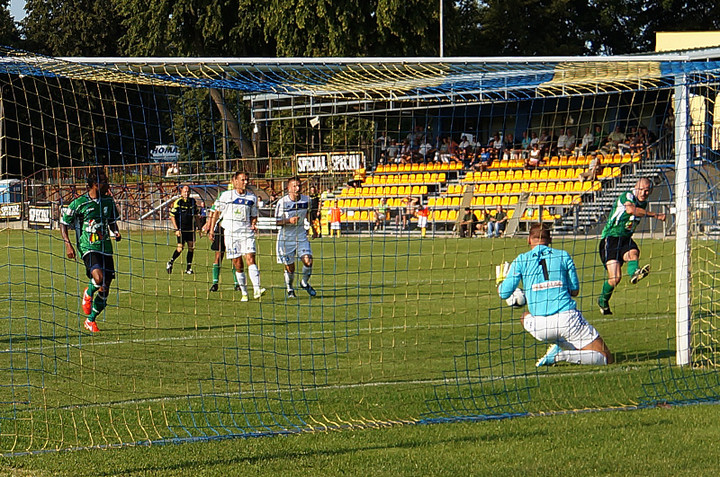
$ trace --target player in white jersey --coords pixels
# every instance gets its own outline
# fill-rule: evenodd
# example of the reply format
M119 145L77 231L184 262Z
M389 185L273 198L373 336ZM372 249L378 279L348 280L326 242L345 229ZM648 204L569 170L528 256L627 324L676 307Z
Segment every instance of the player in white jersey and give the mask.
M295 298L295 292L293 286L296 260L298 256L303 264L302 278L300 282L300 287L306 290L310 296L315 296L316 292L309 282L312 272L313 258L305 225L310 205L310 198L300 193L301 183L299 178L293 177L288 182L287 186L288 194L279 199L275 212L276 223L280 228L276 244L277 262L285 266L284 275L288 298Z
M246 172L236 172L232 179L233 189L221 193L213 206L215 212L211 219L208 236L211 242L214 238L216 221L220 220L225 234L226 257L232 261L242 294L241 301L247 301L248 297L242 259L245 258L248 268L248 274L253 285L255 299L259 299L267 291L261 287L259 271L256 261L256 240L258 209L258 200L254 193L246 189L250 178Z

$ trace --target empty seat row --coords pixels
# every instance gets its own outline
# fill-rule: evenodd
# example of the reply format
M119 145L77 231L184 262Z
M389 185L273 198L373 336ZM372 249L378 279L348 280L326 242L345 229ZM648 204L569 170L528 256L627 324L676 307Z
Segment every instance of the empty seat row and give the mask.
M567 169L541 169L527 170L470 172L463 178L463 182L492 182L515 181L534 181L557 180L573 180L577 179L580 173L587 171L587 168L569 168ZM620 167L613 167L605 166L597 177L601 179L616 177L621 176L621 171Z
M424 195L428 193L428 187L417 185L409 186L374 186L358 188L345 188L340 192L340 197L377 197L417 195Z
M446 182L446 173L428 173L393 174L391 175L379 175L367 177L363 185L365 186L378 185L407 184L419 184L442 183Z
M592 158L590 155L581 155L577 156L544 156L541 167L557 167L580 166L588 165ZM603 164L620 164L635 163L641 161L641 155L628 153L622 154L616 153L603 155L601 157ZM491 169L511 169L524 167L524 159L503 159L498 161L494 161L490 166Z
M412 172L425 171L449 171L462 169L462 163L438 163L420 164L414 163L416 164L382 164L377 166L375 172L380 173Z

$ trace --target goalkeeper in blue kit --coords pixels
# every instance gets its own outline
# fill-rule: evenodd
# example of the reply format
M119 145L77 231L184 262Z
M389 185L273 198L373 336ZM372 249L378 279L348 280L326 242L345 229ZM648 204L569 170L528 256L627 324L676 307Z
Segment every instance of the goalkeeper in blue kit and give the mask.
M579 293L579 281L574 262L566 251L549 247L551 240L551 231L542 224L536 223L531 226L528 240L531 250L518 256L508 268L507 272L498 272L498 292L501 299L508 299L522 281L526 296L529 311L524 312L521 318L524 329L538 340L552 343L545 355L536 363L537 367L552 365L560 361L576 364L595 365L605 365L613 362L613 356L595 328L587 322L573 300Z
M88 192L72 201L62 215L60 222L60 230L65 244L67 257L74 260L77 256L68 232L69 226L76 230L77 248L84 262L89 283L82 296L82 309L86 316L84 327L93 334L99 331L95 319L106 307L110 284L115 276L112 240L120 241L121 237L117 224L119 214L113 199L108 193L109 187L107 176L101 169L90 173L87 180Z

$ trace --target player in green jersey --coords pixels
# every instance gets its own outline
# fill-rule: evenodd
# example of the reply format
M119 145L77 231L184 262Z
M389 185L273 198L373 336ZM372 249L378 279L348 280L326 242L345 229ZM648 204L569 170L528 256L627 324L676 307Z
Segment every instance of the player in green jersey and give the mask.
M108 193L109 186L107 177L103 170L92 171L87 179L88 189L87 193L73 200L63 213L60 222L60 229L66 248L67 258L76 259L76 252L68 233L68 227L73 227L76 232L76 246L85 264L87 277L91 280L83 293L82 307L86 317L84 327L94 333L99 331L95 321L106 305L110 283L115 278L112 238L119 242L121 237L117 224L119 216L114 200Z
M639 269L639 258L640 252L636 243L631 239L641 217L652 217L665 221L665 214L646 211L648 204L647 200L651 191L652 185L649 179L642 178L637 181L633 191L628 191L621 194L615 203L607 223L602 232L599 250L601 260L608 272L608 278L603 284L602 291L598 299L598 304L602 315L611 315L609 301L616 286L620 283L622 276L622 264L628 262L627 270L631 283L635 284L649 274L650 270L649 264Z

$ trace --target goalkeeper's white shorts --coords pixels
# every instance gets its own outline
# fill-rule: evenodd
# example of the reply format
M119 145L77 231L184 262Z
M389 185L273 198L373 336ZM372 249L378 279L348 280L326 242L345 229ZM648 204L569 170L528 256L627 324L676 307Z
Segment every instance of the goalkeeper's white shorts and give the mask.
M598 338L599 334L595 328L587 322L579 310L570 310L547 316L534 316L528 313L523 320L524 328L534 337L539 341L548 342L555 342L565 349L582 349Z

